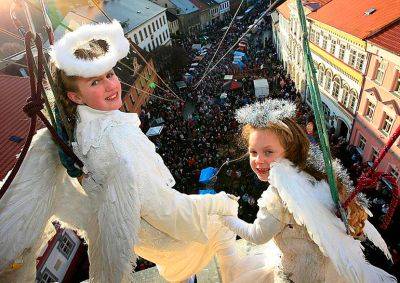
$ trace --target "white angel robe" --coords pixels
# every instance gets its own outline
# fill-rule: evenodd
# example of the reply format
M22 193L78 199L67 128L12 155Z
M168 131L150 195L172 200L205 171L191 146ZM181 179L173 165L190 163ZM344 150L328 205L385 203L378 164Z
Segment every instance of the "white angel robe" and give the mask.
M397 282L394 277L382 270L368 263L363 256L361 243L347 234L343 223L334 214L334 206L330 193L328 184L324 181L317 182L311 176L300 171L287 160L281 160L272 164L269 179L270 185L258 201L259 211L253 224L249 224L233 216L227 216L223 217L224 224L241 237L255 244L264 244L272 239L280 252L277 259L271 241L265 250L263 266L260 261L260 255L256 258L244 258L236 264L242 271L232 282L238 283L253 282L294 282L298 283L319 282L337 283L344 282L368 282L372 283L385 282ZM384 241L374 227L367 220L364 232L390 259L390 254Z
M96 282L117 282L127 279L119 276L130 276L130 262L135 261L133 246L136 254L157 264L160 274L169 281L181 281L202 270L216 253L222 265L222 277L229 281L229 258L234 255L234 234L221 224L217 216L209 216L214 214L225 215L237 215L238 204L224 193L213 195L187 195L180 193L171 187L176 183L160 156L155 151L155 146L143 133L139 127L140 121L137 114L125 113L118 111L107 112L95 110L86 106L78 106L79 121L76 128L76 143L73 149L85 164L84 171L87 176L84 180L83 187L88 195L91 215L87 232L91 267L90 277ZM113 274L112 279L106 276Z
M222 277L225 282L230 282L230 267L235 255L234 243L236 235L220 223L218 215L237 215L238 204L223 193L212 195L185 195L173 189L174 180L161 158L155 151L155 147L141 131L137 115L113 111L105 112L92 109L86 106L79 106L74 150L84 163L85 176L82 188L75 179L71 179L59 161L57 149L48 131L44 129L37 133L19 172L8 190L0 202L0 282L34 282L36 273L35 260L41 247L46 244L53 234L52 220L57 220L66 227L74 229L85 238L88 244L90 264L90 282L133 282L132 271L137 254L157 264L160 274L168 281L181 281L202 270L215 254L220 262ZM22 269L9 271L9 265L17 259L23 259Z

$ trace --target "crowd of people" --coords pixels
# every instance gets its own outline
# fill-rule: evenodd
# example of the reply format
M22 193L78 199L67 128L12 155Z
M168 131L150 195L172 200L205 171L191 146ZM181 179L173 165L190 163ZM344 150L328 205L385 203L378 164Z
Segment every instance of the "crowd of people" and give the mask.
M208 37L209 51L193 72L194 80L186 81L187 87L182 90L174 89L186 102L168 102L152 98L143 108L140 117L146 131L152 121L161 117L164 121L164 128L161 134L151 138L176 180L176 189L184 193L195 194L205 186L199 183L200 170L209 166L219 168L228 158L232 160L244 154L245 150L241 145L238 125L233 116L236 109L257 99L254 93L253 80L259 78L267 78L269 85L269 95L274 98L288 99L295 102L298 108L297 122L303 126L312 143L318 142L312 111L306 102L303 94L299 91L279 60L268 32L271 28L270 24L264 20L260 22L257 30L251 32L246 37L248 45L246 54L248 58L244 69L238 69L232 62L232 54L226 55L216 67L205 76L197 88L196 83L201 79L224 33L220 26L228 25L231 19L226 19L224 23L211 26L202 33ZM225 166L218 176L218 181L213 185L215 190L223 190L241 197L239 214L242 219L252 222L258 209L256 202L263 190L263 185L250 170L247 159ZM229 49L266 8L266 3L259 3L240 20L235 20L215 56L214 63ZM348 145L346 138L334 135L334 131L330 131L329 139L333 156L340 159L347 168L354 168L360 161L353 147ZM392 224L392 229L384 232L394 257L394 266L384 260L380 253L372 249L369 253L374 263L394 273L399 263L398 251L400 247L399 241L393 236L395 232ZM191 60L198 56L198 51L192 48L192 44L198 43L199 34L174 42L185 48ZM375 213L384 213L382 209L387 203L375 194L371 195L372 207ZM231 75L241 84L241 88L234 90L224 88L224 75ZM355 182L360 173L353 170L351 176ZM227 94L227 98L220 98L223 91ZM158 95L166 94L155 90ZM212 61L209 67L214 66ZM398 223L399 219L393 219Z

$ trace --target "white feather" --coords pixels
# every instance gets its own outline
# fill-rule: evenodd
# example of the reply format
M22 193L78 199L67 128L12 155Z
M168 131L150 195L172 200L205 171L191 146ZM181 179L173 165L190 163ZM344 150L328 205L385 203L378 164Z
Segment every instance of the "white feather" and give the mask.
M300 172L292 163L286 160L281 160L272 164L269 178L270 184L276 188L280 196L297 223L306 227L311 238L319 247L321 251L325 256L329 257L339 274L344 277L347 281L354 282L397 282L394 277L382 270L371 265L365 260L361 243L350 236L346 234L345 226L340 219L336 217L332 210L334 206L329 194L329 185L325 182L318 182L315 186L310 181L310 177L304 173Z
M366 221L365 224L363 231L366 237L377 247L383 252L384 252L385 256L392 261L392 257L384 240L380 234L374 226L368 221Z

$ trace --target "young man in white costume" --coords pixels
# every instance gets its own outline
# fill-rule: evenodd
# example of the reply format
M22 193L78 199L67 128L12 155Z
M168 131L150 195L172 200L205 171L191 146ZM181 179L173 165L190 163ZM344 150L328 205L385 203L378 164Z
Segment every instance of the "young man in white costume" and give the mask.
M263 255L244 259L237 265L242 273L231 282L294 282L298 283L321 282L369 282L373 283L384 282L397 282L394 277L382 270L368 263L364 258L362 245L356 238L365 235L390 258L390 254L384 241L372 224L367 221L367 209L362 206L360 199L352 203L347 211L351 235L347 235L344 223L335 215L335 208L326 179L325 169L322 154L318 147L311 146L304 131L294 120L296 107L293 102L276 99L268 99L263 102L246 106L236 112L237 121L243 125L242 136L248 148L251 167L261 181L269 182L269 186L258 201L259 209L256 220L251 225L233 216L222 216L224 224L241 237L256 244L268 243L272 238L279 252L274 260L275 249L267 249L264 256L267 264L259 260ZM351 186L351 182L346 172L337 160L334 160L334 167L338 182L338 189L341 201L344 201Z
M87 25L67 34L52 46L50 56L56 68L54 78L60 99L68 120L74 128L74 138L71 142L75 153L84 162L82 185L68 176L58 157L57 150L47 130L40 130L35 136L30 149L17 176L0 202L0 282L33 282L35 278L35 259L40 248L52 235L52 220L59 220L64 226L77 230L88 243L90 266L90 282L113 283L133 281L132 271L136 263L136 254L157 264L160 273L167 281L184 281L204 268L215 254L220 262L223 281L230 282L229 260L236 254L233 248L235 235L220 223L217 215L237 215L238 201L222 192L215 195L185 195L173 189L175 182L160 156L156 153L154 144L145 136L139 127L140 122L137 114L120 112L121 102L121 84L112 69L129 51L129 44L119 23L115 21L110 24ZM9 266L17 259L23 259L22 268L9 271Z

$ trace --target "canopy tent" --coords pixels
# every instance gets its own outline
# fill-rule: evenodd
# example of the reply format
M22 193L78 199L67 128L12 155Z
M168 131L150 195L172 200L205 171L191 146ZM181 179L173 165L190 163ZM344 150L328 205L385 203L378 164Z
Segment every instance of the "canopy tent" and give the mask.
M192 47L192 49L199 50L201 50L202 46L201 44L193 44Z
M215 190L213 189L200 189L199 192L200 195L211 194L216 194Z
M224 83L223 85L223 89L226 90L236 90L241 88L242 87L242 83L238 82L234 80L233 81L229 81Z
M194 67L198 66L200 64L196 62L197 63L192 63L191 66Z
M228 26L226 26L220 29L223 31L226 31L228 28Z
M213 167L208 167L203 169L202 169L200 174L199 181L200 183L207 184L211 182L213 177L217 171L217 169Z
M253 81L254 85L255 93L255 95L257 98L266 97L269 95L269 87L268 80L266 79L258 79Z
M225 75L224 78L224 80L232 80L233 79L233 75Z
M220 99L226 99L228 95L227 94L225 91L224 94L223 92L220 96Z
M178 81L175 83L178 88L181 89L188 87L187 86L187 84L183 81Z
M164 125L162 125L160 126L152 127L147 131L146 136L150 137L153 136L159 135L164 127Z
M153 128L154 127L159 126L165 122L163 118L161 117L158 118L153 120L150 124Z
M241 16L237 16L236 19L240 21L240 20L244 18L244 16L242 14Z
M250 6L250 7L246 9L244 13L247 14L251 11L253 11L251 10L255 7L254 6Z

